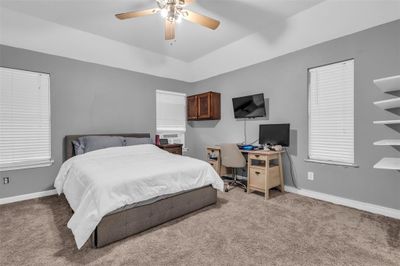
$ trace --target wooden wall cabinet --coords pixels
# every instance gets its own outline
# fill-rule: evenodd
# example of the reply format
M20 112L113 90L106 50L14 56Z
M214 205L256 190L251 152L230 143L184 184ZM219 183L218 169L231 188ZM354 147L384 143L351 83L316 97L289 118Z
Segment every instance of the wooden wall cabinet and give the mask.
M208 92L204 93L190 96L187 97L187 118L189 121L202 120L219 120L221 115L220 93L212 92Z
M197 102L198 100L197 95L192 95L194 96L188 96L187 99L187 119L190 120L197 120Z

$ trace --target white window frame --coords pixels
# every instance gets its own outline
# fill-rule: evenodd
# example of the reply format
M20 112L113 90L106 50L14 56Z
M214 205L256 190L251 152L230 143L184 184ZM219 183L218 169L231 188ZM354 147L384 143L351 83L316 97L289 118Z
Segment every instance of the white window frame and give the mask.
M161 90L156 90L156 130L157 134L163 135L166 134L177 134L182 136L182 142L184 146L184 150L185 148L185 138L186 126L187 108L186 93L175 92L171 91ZM160 93L168 95L173 95L180 96L184 98L184 127L183 129L165 128L160 128L158 124L158 120L157 113L158 112L157 99L159 93Z
M5 171L25 169L51 166L55 162L52 158L52 147L51 142L52 144L51 125L51 101L50 86L51 88L50 81L50 74L46 73L36 72L24 70L9 68L4 67L0 67L0 70L22 74L37 75L42 78L46 78L48 83L48 116L49 114L48 120L49 130L48 134L49 134L48 146L49 154L49 158L41 160L31 160L9 163L2 166L0 160L0 171Z
M305 161L325 164L345 166L358 167L358 166L355 162L355 98L354 100L355 92L355 80L354 59L350 59L341 61L320 66L307 69L308 81L308 140L308 157ZM344 161L336 160L331 160L328 158L318 158L318 156L313 156L309 153L311 153L311 135L312 131L311 124L311 96L312 98L311 91L311 72L320 69L325 68L339 64L343 64L346 63L351 63L353 67L353 71L352 98L352 109L353 107L352 114L352 129L353 133L352 144L352 160L342 160Z

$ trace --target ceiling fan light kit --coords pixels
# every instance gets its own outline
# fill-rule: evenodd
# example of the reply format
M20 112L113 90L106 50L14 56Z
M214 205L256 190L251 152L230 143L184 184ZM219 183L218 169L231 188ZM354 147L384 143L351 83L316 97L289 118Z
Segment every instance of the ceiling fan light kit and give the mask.
M174 22L179 23L182 21L182 17L184 16L188 16L188 12L183 10L183 5L186 3L183 1L179 1L179 4L175 4L175 1L167 0L157 0L157 3L159 7L161 17L162 17L166 19L170 22Z
M162 18L165 19L165 40L170 40L175 39L175 24L180 22L184 19L203 26L208 28L214 30L218 27L220 23L219 21L203 15L184 9L185 5L193 3L196 0L156 0L158 8L149 9L141 11L136 11L117 14L116 15L117 18L122 20L156 14L159 13Z

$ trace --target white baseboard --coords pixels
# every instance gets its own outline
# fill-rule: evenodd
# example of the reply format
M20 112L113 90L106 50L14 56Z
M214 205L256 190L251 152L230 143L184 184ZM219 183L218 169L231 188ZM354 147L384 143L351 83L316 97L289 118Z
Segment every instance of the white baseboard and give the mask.
M43 197L57 194L56 188L52 190L50 190L38 192L27 194L20 195L12 197L2 198L0 198L0 205L5 204L22 201L31 199Z
M362 202L328 194L305 189L298 189L291 186L285 186L285 191L325 201L365 211L386 216L391 218L400 219L400 210L386 207L369 203ZM27 200L37 198L53 195L57 194L57 191L54 189L45 191L27 194L11 197L4 198L0 198L0 205L5 204Z
M400 219L400 210L386 207L369 203L353 200L341 197L323 193L305 189L298 189L291 186L285 186L285 191L313 198L324 201L357 209L373 213L378 214L397 219Z

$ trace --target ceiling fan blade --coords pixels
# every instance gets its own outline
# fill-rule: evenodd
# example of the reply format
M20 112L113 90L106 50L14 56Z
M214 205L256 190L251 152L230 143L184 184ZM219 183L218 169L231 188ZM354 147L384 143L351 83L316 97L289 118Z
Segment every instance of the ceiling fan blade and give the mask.
M171 40L175 39L175 21L171 22L166 19L165 22L165 40Z
M220 25L220 21L213 19L204 15L199 14L188 10L183 10L182 12L187 14L188 15L181 17L183 18L194 23L196 23L211 29L214 30Z
M115 15L117 18L122 20L125 19L133 18L138 17L150 15L157 13L160 10L157 8L152 8L154 9L149 9L140 11L136 11L123 13L117 14Z

